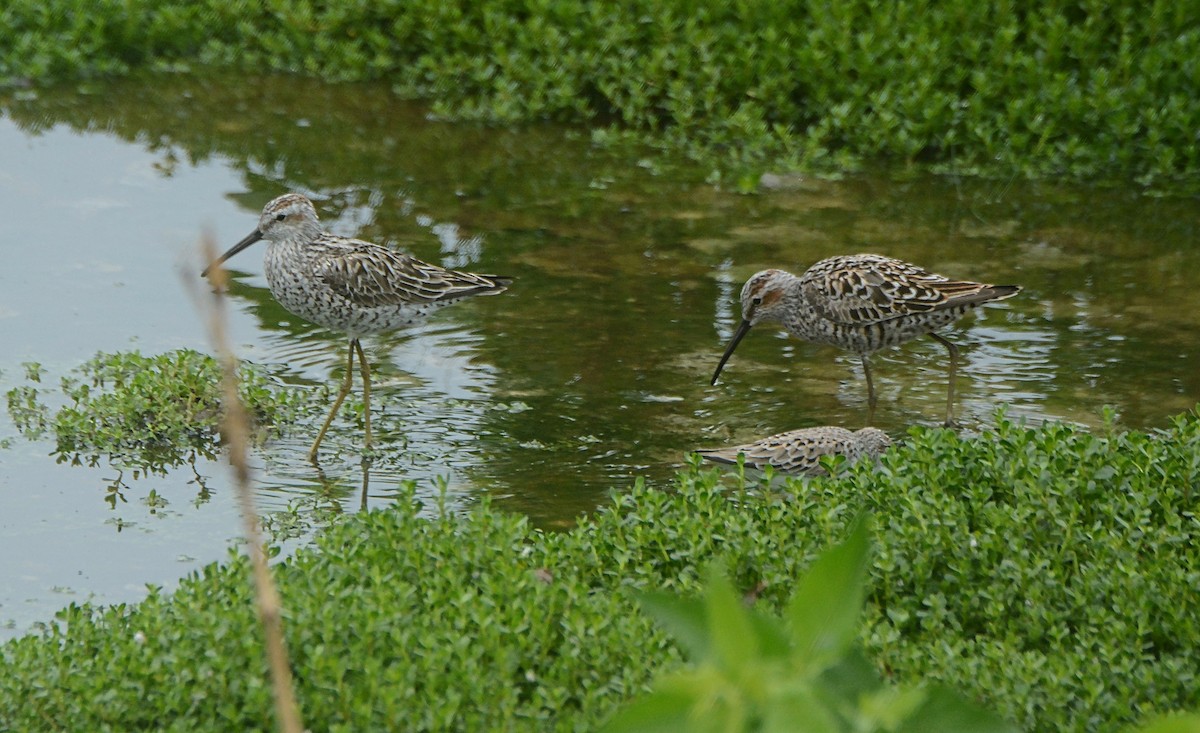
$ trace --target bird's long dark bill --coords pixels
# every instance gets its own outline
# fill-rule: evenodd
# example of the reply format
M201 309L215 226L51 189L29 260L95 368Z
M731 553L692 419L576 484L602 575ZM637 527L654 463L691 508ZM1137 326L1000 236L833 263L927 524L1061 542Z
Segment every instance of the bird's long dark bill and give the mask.
M740 342L749 331L752 325L749 320L743 320L731 339L715 370L710 384L715 385L720 374L726 363Z
M211 270L226 261L251 245L262 239L263 235L257 228L254 231L223 254L202 271L201 276L206 277Z

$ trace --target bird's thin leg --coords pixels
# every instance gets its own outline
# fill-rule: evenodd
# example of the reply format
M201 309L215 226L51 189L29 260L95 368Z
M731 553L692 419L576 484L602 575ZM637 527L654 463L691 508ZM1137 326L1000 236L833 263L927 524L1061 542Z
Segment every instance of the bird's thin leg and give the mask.
M867 424L871 424L874 419L874 414L877 402L876 394L874 389L872 376L869 364L869 360L867 354L861 354L861 360L867 384L868 394L868 405Z
M352 343L359 356L359 362L363 380L364 400L365 442L365 451L370 452L372 442L370 408L370 369L359 340L355 339Z
M955 388L958 353L958 349L956 345L936 333L930 332L930 336L945 346L948 352L950 360L948 375L948 384L947 403L945 427L953 427L956 425L953 414L953 410L955 395Z
M354 353L357 339L352 339L348 351L348 359L345 378L330 411L309 451L308 456L310 462L316 465L318 449L331 423L349 392L352 386Z

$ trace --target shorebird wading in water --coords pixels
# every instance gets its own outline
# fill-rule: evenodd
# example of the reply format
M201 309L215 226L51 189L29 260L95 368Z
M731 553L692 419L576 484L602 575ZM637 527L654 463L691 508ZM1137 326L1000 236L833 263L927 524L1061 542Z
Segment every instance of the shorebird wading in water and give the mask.
M310 461L316 463L318 449L333 419L352 386L354 358L357 352L363 381L364 399L365 445L369 452L371 444L370 407L370 369L359 340L361 336L405 328L423 320L431 311L470 296L502 293L512 281L509 277L476 274L446 269L373 243L335 235L323 230L310 199L296 193L289 193L273 199L264 207L257 228L207 267L201 276L261 239L268 242L264 260L266 278L273 296L289 311L312 322L350 335L346 376L330 411L308 453Z
M864 428L854 432L837 426L823 426L795 430L773 435L751 443L718 449L700 449L695 452L705 459L718 463L737 464L739 454L743 455L745 466L760 469L770 466L782 472L799 475L824 475L828 472L821 464L821 458L828 455L843 455L850 464L865 456L876 461L893 443L884 431L876 428Z
M868 423L873 417L876 399L868 356L876 351L905 343L927 334L947 348L950 360L945 424L952 425L958 348L936 332L979 304L1013 297L1021 288L1015 285L994 285L950 279L901 260L872 254L832 257L819 261L800 276L773 268L756 273L745 284L741 292L742 319L719 362L710 383L715 385L720 373L740 341L753 326L766 321L778 322L792 335L803 340L835 346L860 355L868 390Z

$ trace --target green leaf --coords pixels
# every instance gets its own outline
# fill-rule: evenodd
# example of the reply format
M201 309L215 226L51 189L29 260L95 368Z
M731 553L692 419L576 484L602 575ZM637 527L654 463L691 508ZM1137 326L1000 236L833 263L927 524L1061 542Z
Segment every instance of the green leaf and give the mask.
M795 659L800 665L814 673L821 671L844 653L854 639L858 628L858 618L863 602L869 557L869 520L864 516L856 521L844 542L827 550L816 559L800 583L788 606L786 617L791 627Z
M1200 714L1174 714L1154 718L1143 726L1138 728L1128 728L1126 733L1200 733Z
M880 689L884 685L875 667L866 657L858 646L854 646L840 659L822 673L820 679L823 686L843 699L850 701L855 701Z
M928 688L925 703L895 729L896 733L1018 733L1018 728L995 714L963 698L948 688L935 686Z
M903 688L890 686L881 688L860 698L858 705L861 716L872 722L873 726L887 730L895 730L927 702L928 694L924 688L917 686Z
M753 662L760 661L759 639L750 620L750 614L742 604L723 568L715 563L708 570L708 591L705 597L705 604L708 614L708 631L717 663L736 676Z
M800 730L806 733L839 733L841 728L835 715L813 692L810 687L804 686L789 690L783 694L773 696L764 706L761 729L763 733L793 733Z
M664 691L658 690L624 708L611 718L599 729L600 733L687 733L695 729L690 714L697 701L692 695L677 691Z
M710 655L710 643L707 633L705 606L704 602L696 599L686 599L662 592L650 591L639 593L636 597L641 608L665 629L684 650L686 655L693 661L703 660Z
M757 645L763 660L774 659L782 660L787 658L791 651L791 641L786 629L777 618L763 614L750 611L748 615L752 628L757 639Z

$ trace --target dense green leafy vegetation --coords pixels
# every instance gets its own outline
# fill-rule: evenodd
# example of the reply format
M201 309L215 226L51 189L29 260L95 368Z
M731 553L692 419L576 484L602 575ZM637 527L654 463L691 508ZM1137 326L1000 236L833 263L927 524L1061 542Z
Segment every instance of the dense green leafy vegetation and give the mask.
M305 724L321 730L436 729L574 730L595 725L644 687L657 667L679 663L679 651L637 610L636 591L697 592L706 566L716 559L730 569L730 582L772 614L786 606L804 569L821 549L845 536L850 518L865 508L875 516L876 536L860 643L886 680L899 685L941 681L1026 729L1041 731L1113 731L1152 714L1200 707L1195 661L1200 655L1196 502L1200 494L1200 416L1191 412L1160 433L1108 431L1098 436L1057 424L1030 429L999 416L994 431L969 440L944 430L916 429L873 470L862 464L842 476L770 487L694 467L669 488L638 485L568 533L542 534L524 519L482 506L461 517L402 496L394 508L349 518L277 568ZM172 730L266 729L271 713L243 559L234 558L184 581L171 597L156 593L139 606L104 609L72 605L44 634L15 640L0 651L0 717L15 729L63 726L92 730L138 729L168 723Z
M686 151L744 183L758 180L753 171L783 167L845 168L867 159L926 161L957 170L1195 183L1200 159L1193 131L1200 128L1200 79L1194 61L1200 54L1200 33L1189 5L1163 0L1146 3L1055 0L1028 7L1003 0L942 2L881 0L708 3L656 0L625 3L484 1L472 3L417 2L259 4L223 1L157 3L102 0L82 10L69 0L12 0L0 12L0 77L11 82L123 73L135 68L281 70L343 80L388 79L398 94L430 99L441 117L511 122L549 118L590 123L606 138L628 134Z
M1008 733L1016 728L964 701L948 689L919 685L904 687L886 686L855 646L870 556L868 522L860 519L844 542L823 552L801 578L782 619L744 607L719 564L711 567L704 598L688 599L661 593L643 593L638 599L643 608L668 630L693 661L692 667L659 678L652 693L620 712L605 725L605 733L738 733L743 732L868 733L885 730L897 733Z
M100 353L60 380L60 392L70 403L54 407L59 396L41 386L43 371L38 364L26 364L26 384L10 389L6 394L9 413L16 427L27 437L36 438L50 428L54 433L59 461L97 461L103 455L119 465L155 471L182 464L193 451L212 458L219 443L220 397L220 365L214 358L192 350L184 349L148 357L136 352ZM240 393L263 437L269 429L288 424L304 401L301 392L276 386L260 369L245 363L240 370Z

